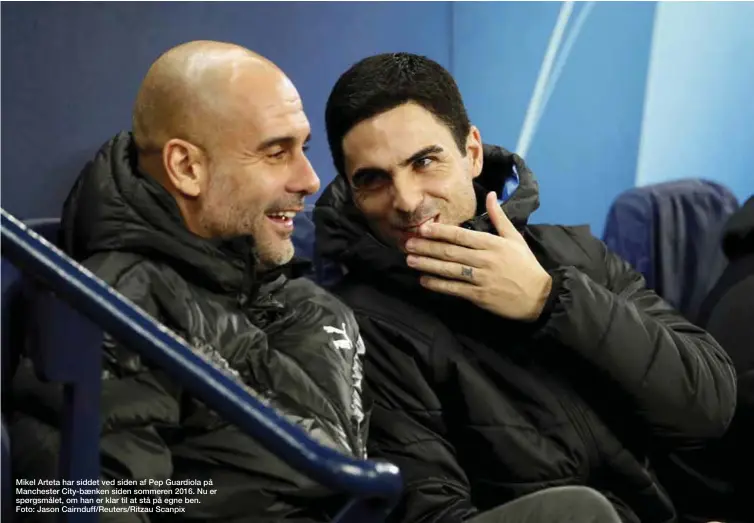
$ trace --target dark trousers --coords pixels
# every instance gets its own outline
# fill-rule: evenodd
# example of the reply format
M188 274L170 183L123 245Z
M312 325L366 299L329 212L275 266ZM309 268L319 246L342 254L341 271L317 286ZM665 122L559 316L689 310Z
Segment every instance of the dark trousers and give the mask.
M471 519L466 523L620 523L620 519L610 502L600 493L590 488L578 486L566 486L547 489L522 497L479 515Z

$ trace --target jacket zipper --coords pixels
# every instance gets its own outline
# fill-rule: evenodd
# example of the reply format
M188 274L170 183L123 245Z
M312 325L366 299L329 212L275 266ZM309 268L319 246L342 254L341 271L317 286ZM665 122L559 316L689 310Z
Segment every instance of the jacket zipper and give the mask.
M238 303L242 308L248 303L251 297L253 287L255 278L256 265L254 262L251 248L246 248L244 251L244 267L241 288L237 298Z

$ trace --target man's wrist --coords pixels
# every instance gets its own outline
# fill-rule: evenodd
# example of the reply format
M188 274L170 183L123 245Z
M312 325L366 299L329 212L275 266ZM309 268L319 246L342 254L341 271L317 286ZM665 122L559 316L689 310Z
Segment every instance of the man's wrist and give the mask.
M531 312L526 319L526 321L534 322L539 319L546 305L553 287L553 278L549 273L545 272L544 277L538 291L534 305Z

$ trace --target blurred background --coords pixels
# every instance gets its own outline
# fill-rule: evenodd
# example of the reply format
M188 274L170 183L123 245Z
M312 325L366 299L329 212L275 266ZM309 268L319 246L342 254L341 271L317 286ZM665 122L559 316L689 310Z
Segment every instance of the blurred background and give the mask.
M633 187L682 178L703 178L727 185L741 202L754 192L754 21L754 3L579 2L473 3L419 2L91 3L23 3L2 3L2 207L22 219L59 215L63 200L82 166L104 142L120 130L130 128L130 112L137 89L150 64L166 49L194 38L235 42L266 55L287 72L300 91L314 132L310 157L325 187L334 176L324 130L324 105L331 87L342 72L359 59L381 52L406 51L427 55L447 67L457 79L473 122L480 128L484 142L500 144L523 155L539 179L543 204L532 221L590 225L594 234L601 236L609 206L617 195Z

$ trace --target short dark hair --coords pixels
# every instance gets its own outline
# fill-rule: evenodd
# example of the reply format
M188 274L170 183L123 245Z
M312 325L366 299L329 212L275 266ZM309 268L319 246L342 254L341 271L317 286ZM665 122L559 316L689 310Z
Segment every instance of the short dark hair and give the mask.
M338 79L327 101L325 117L328 140L335 167L340 175L344 175L343 139L352 128L363 121L408 102L414 102L425 108L449 128L461 152L465 153L466 140L470 130L470 122L457 85L450 73L438 63L424 56L401 52L381 54L365 58L354 65Z

